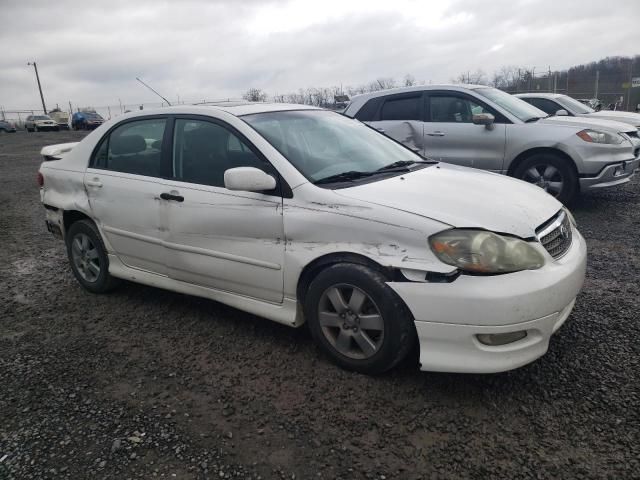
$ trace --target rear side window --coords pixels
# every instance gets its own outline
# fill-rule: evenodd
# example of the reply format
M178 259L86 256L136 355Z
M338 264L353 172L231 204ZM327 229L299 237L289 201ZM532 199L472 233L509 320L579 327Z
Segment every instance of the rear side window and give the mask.
M224 187L224 172L228 169L238 167L255 167L272 174L271 166L256 155L243 140L226 128L213 122L195 120L177 119L174 126L173 175L177 180L197 184Z
M380 105L383 101L385 97L377 97L369 100L361 107L355 115L354 118L363 122L372 121L376 120L376 115L378 111Z
M381 110L381 120L420 120L420 102L421 96L414 96L410 97L392 98L387 98Z
M94 156L93 163L95 167L126 173L157 177L162 177L162 150L167 119L150 119L124 123L112 131L102 141Z

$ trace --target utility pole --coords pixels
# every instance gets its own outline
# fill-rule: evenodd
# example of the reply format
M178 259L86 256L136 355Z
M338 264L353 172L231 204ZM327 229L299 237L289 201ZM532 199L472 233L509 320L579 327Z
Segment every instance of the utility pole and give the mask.
M566 80L566 94L569 95L569 69L567 69Z
M73 115L73 111L71 102L69 100L69 111L70 115Z
M629 76L627 92L626 106L626 110L629 111L631 92L633 73L633 65L634 57L631 57L629 69Z
M599 79L600 74L599 70L596 71L595 86L595 93L594 98L598 98Z
M39 77L37 66L35 61L33 62L28 62L28 65L32 65L34 68L36 76L38 86L41 99L44 113L46 116L47 112L47 111L43 94Z
M551 87L552 83L551 74L550 65L548 68L548 91L551 91Z

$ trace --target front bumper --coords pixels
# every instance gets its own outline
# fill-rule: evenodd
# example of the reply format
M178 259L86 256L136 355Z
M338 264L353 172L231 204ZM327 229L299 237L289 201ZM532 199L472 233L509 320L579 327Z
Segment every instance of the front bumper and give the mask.
M40 131L55 131L59 130L59 126L57 124L53 125L51 124L47 124L39 125L41 124L36 124L35 123L34 128L36 128Z
M489 373L510 370L534 361L547 351L551 335L561 326L570 314L583 283L586 269L586 244L579 232L574 230L573 243L566 255L555 261L549 257L547 265L538 270L491 276L476 276L462 275L450 283L389 282L389 286L404 300L414 317L420 348L421 370L472 373ZM527 331L527 337L502 346L485 346L477 338L477 334L492 334L522 331Z
M629 182L633 177L640 166L640 157L635 159L612 164L604 167L598 175L591 177L583 177L579 179L580 187L581 191L595 190L596 189L614 187Z

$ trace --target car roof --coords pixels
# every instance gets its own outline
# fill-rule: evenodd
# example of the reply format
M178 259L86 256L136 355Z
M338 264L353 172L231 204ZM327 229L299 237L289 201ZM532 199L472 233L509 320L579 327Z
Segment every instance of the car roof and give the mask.
M557 98L565 96L564 94L552 93L540 92L542 93L530 92L528 93L521 93L515 94L516 97L523 98L533 97L540 98Z
M431 84L429 85L423 85L407 87L400 87L356 95L352 97L352 101L358 99L360 100L400 93L414 92L445 89L456 91L461 91L474 90L480 88L493 88L485 85L467 84Z
M240 116L261 113L284 111L307 110L325 110L320 108L306 105L279 103L263 103L221 102L221 103L201 105L179 105L147 110L141 110L130 112L128 116L154 115L167 114L177 114L206 115L210 113L222 111L238 117Z

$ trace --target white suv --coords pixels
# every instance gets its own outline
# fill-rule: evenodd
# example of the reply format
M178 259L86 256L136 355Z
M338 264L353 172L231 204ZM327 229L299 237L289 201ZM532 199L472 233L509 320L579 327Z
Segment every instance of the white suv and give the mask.
M45 147L39 178L48 229L65 240L74 277L90 292L105 292L122 279L209 298L293 327L307 321L316 343L339 365L362 372L383 372L401 361L414 346L419 346L421 369L463 372L496 372L521 366L545 354L551 336L568 318L585 276L586 246L571 216L557 200L532 185L502 176L426 160L360 122L324 110L296 105L257 104L219 107L180 106L128 115L100 126L79 143Z
M509 175L536 184L566 203L580 191L618 185L628 182L640 163L640 141L635 128L627 124L597 119L566 117L549 117L546 113L511 95L491 87L466 85L431 85L381 91L354 97L344 114L367 123L425 156L450 163L478 168Z

